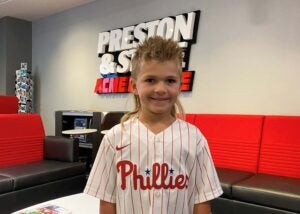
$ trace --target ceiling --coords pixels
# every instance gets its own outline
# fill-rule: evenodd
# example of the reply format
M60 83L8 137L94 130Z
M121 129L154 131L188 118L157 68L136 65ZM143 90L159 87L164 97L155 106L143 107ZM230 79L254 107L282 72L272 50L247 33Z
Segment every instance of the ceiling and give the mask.
M8 16L25 20L30 21L35 21L39 19L44 18L63 11L82 5L95 1L96 0L0 0L0 18L5 17L3 16Z

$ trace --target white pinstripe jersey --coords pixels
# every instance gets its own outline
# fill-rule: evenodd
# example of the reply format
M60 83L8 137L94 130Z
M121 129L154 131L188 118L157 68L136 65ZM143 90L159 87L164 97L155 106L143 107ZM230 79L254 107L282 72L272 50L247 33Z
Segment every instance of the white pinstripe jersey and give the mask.
M117 213L124 214L145 214L156 213L171 214L193 213L194 204L207 201L222 195L222 190L211 157L206 140L197 127L182 120L178 119L162 132L155 134L148 129L139 121L137 117L134 117L124 123L123 130L120 124L115 126L105 135L101 144L87 183L84 192L97 197L102 200L116 204Z

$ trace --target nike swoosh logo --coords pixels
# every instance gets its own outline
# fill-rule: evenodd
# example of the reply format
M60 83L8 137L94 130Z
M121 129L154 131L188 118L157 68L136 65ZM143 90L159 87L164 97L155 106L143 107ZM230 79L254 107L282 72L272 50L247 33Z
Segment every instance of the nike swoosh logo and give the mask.
M131 144L129 144L119 147L117 144L116 149L118 151L119 151L130 145Z

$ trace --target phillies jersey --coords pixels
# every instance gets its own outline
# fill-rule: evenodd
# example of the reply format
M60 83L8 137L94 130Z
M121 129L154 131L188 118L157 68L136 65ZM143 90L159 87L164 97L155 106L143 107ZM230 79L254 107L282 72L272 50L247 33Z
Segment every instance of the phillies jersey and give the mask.
M195 204L211 200L219 196L223 193L210 153L206 140L197 127L180 119L176 119L169 127L157 134L152 133L136 116L123 123L123 125L116 125L104 136L91 171L84 192L107 202L116 203L116 207L117 213L124 214L164 214L168 213L177 214L193 213L193 209Z

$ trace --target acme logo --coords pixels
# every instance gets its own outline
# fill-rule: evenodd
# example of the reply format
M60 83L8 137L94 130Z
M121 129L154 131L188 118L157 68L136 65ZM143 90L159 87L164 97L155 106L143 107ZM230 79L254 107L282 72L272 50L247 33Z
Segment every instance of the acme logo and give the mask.
M128 145L120 146L120 148L117 144L116 149L118 151L119 151L130 145L131 144L126 144Z

